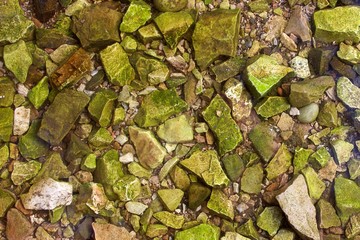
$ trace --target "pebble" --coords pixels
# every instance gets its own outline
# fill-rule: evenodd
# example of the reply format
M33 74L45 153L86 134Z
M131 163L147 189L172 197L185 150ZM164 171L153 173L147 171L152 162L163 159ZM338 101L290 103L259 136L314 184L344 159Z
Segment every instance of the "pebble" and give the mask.
M315 103L312 103L299 109L300 113L298 117L298 120L302 123L310 123L316 120L317 117L319 112L319 105Z
M15 135L22 135L29 129L30 121L30 109L28 109L23 106L16 108L14 112L14 116L13 133Z
M119 161L120 159L120 162L125 164L130 163L134 161L134 157L132 153L130 152L129 152L125 154L121 156L120 155Z

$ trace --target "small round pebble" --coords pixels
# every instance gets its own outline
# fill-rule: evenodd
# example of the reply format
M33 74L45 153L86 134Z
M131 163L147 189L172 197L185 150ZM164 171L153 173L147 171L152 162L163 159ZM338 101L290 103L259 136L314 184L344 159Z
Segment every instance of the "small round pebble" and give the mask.
M314 103L312 103L299 109L300 115L299 113L298 120L302 123L310 123L316 120L317 117L319 112L319 108L318 104Z

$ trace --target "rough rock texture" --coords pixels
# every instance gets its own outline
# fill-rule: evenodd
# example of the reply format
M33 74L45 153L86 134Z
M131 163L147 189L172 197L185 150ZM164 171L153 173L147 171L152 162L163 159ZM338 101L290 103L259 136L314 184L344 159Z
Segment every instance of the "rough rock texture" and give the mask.
M34 228L30 222L20 211L15 208L13 208L8 211L6 221L7 219L6 230L6 238L9 240L14 240L27 239L31 237L33 233L34 229Z
M274 156L269 163L266 168L267 176L268 179L271 180L277 177L281 174L287 171L288 169L291 165L292 155L285 144L282 144L275 155Z
M117 98L117 94L113 91L109 89L103 89L94 94L88 106L88 110L91 116L99 123L101 127L108 127L112 120L113 112L114 105Z
M234 208L232 202L228 198L225 193L221 192L223 191L219 189L213 189L209 200L207 204L207 207L212 211L221 216L231 220L234 218Z
M298 5L294 7L291 16L289 20L285 29L285 33L287 34L291 34L291 33L299 37L300 37L303 42L310 41L311 41L312 35L309 22L307 17L302 7Z
M14 112L11 108L0 108L0 141L3 141L8 142L12 133L13 126Z
M220 237L220 229L217 227L213 225L207 224L200 224L200 225L181 231L177 232L175 236L175 240L218 240Z
M187 142L193 140L193 132L192 127L189 122L189 121L185 115L181 115L178 117L176 117L168 120L163 123L165 124L160 125L157 131L157 134L160 138L169 143L178 143Z
M273 96L268 96L270 97L265 97L262 101L258 103L255 107L256 113L265 118L268 118L279 114L289 109L290 108L290 104L288 102L285 97Z
M151 17L151 8L148 4L141 0L137 0L131 2L124 16L120 25L120 31L130 33L134 32L139 28L145 24Z
M126 228L122 227L114 226L116 225L105 223L107 224L97 223L93 222L92 225L95 235L95 240L101 240L116 239L129 240L133 240L134 236L127 231Z
M13 135L23 135L29 129L30 119L30 114L31 110L28 108L23 107L25 106L20 106L22 107L15 108L14 114L13 131Z
M360 88L353 84L348 78L344 77L340 77L337 82L337 94L340 99L349 107L352 108L360 109L360 102L358 101L358 97L360 94Z
M276 197L278 201L281 208L287 217L291 225L302 235L308 238L316 240L320 240L319 232L317 226L316 215L316 211L314 206L308 194L307 185L305 179L303 175L299 175L287 189Z

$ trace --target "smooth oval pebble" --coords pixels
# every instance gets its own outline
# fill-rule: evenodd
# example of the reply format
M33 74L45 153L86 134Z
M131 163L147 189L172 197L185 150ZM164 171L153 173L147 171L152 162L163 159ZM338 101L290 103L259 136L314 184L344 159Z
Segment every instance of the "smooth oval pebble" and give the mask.
M298 120L302 123L310 123L316 120L317 117L319 112L319 108L318 104L314 103L309 104L299 109L300 113L298 117Z
M163 12L176 12L181 10L187 6L188 0L154 0L154 4L156 9Z

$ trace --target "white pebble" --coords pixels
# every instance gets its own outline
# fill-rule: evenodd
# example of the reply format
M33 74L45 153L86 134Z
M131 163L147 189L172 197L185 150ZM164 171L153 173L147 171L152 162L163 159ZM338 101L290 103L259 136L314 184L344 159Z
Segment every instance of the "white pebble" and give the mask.
M295 107L291 107L290 112L289 110L289 115L294 116L296 116L300 114L300 113L299 109Z
M130 163L134 161L134 157L132 153L130 152L129 152L125 154L121 156L120 155L119 161L120 159L120 162L125 164Z
M25 133L29 128L30 120L30 109L28 109L23 106L16 108L14 112L14 117L13 134L16 135L21 135Z
M126 135L120 134L122 135L117 136L115 140L116 141L121 145L123 145L128 141L128 137Z

